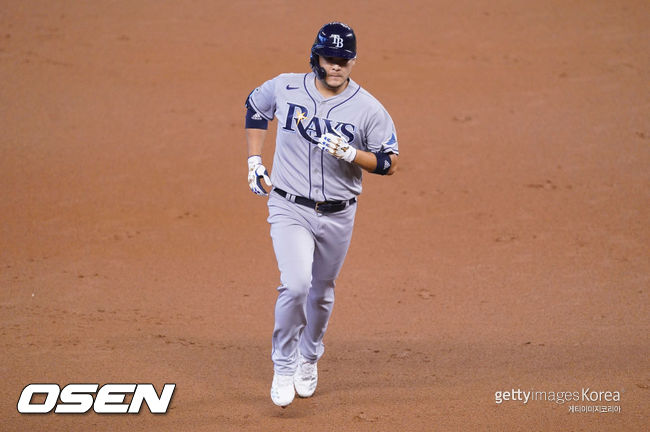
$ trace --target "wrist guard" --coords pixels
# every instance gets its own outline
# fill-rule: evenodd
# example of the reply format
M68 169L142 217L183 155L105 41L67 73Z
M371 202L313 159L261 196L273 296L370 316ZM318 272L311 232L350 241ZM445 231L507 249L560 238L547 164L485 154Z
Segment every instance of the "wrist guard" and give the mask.
M391 159L389 154L381 152L373 152L373 153L377 159L377 165L373 173L381 175L387 175L391 167L392 163Z

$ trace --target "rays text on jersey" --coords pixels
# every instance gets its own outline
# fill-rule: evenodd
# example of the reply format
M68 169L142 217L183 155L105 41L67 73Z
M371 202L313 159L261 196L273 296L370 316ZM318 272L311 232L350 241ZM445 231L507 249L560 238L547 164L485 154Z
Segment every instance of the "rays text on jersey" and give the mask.
M297 129L301 136L310 142L316 144L319 137L323 134L328 132L333 133L346 138L348 142L352 142L354 138L355 125L326 118L320 118L315 116L310 118L308 109L300 105L287 102L289 106L283 129L289 131L293 131Z

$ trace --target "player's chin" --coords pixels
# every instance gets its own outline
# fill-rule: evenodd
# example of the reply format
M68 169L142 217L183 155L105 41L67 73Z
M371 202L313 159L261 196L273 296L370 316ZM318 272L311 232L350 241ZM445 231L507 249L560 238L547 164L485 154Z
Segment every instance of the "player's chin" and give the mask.
M345 82L346 81L343 77L339 76L327 76L326 81L327 85L331 88L338 88L342 86Z

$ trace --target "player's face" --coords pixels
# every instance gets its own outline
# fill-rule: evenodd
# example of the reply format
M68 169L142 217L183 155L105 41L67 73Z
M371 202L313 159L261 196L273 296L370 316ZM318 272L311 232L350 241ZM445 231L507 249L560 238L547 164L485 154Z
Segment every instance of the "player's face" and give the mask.
M347 59L336 57L331 57L319 56L319 60L320 66L324 68L326 72L325 84L331 89L338 89L344 87L347 83L349 77L356 60L354 59Z

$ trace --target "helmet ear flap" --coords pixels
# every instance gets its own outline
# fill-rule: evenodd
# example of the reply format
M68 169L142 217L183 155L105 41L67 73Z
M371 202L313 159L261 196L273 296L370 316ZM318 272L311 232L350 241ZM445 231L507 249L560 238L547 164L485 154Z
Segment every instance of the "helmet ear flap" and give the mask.
M319 61L319 55L313 52L312 52L310 56L310 64L312 69L316 75L318 79L323 80L324 80L326 76L326 72L325 69L320 66Z

